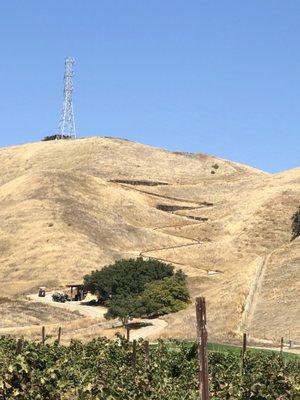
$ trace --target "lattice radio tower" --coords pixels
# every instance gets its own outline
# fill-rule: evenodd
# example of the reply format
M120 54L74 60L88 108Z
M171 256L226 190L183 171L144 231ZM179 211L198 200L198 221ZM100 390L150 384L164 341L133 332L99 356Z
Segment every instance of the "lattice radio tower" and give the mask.
M64 86L64 90L63 103L60 121L59 124L59 136L63 137L76 138L75 124L74 120L73 107L73 75L74 77L73 67L75 62L75 58L68 57L65 61Z

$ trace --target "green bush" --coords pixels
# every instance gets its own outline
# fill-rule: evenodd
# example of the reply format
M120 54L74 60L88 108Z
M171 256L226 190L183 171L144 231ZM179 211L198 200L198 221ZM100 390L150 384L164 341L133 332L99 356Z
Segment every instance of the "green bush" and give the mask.
M56 135L50 135L43 138L42 141L61 140L66 140L71 139L71 137L66 135L54 134Z
M295 212L292 218L292 239L293 241L296 237L300 236L300 205L298 209L296 212Z

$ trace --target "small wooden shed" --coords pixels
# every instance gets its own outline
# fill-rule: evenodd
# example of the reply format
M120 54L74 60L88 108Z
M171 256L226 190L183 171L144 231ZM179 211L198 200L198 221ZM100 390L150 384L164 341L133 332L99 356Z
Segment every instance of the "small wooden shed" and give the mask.
M86 294L84 291L84 285L82 284L70 284L66 287L69 288L71 293L70 296L71 301L79 301L83 300Z

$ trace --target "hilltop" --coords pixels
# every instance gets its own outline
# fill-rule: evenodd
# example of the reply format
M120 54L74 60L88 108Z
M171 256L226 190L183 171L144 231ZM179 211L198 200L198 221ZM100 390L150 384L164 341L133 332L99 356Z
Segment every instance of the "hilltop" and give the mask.
M170 262L187 273L192 296L204 295L208 302L208 326L211 337L222 340L233 338L240 329L248 329L254 337L270 339L285 336L289 330L293 339L300 341L300 331L296 324L296 301L299 296L300 237L291 242L291 217L299 205L300 191L300 168L273 175L247 166L207 155L172 152L116 138L90 138L71 141L55 141L35 143L0 149L0 289L3 296L19 296L34 292L41 284L55 289L67 283L81 281L84 274L118 259L139 256L156 258ZM189 338L195 334L193 305L189 309L164 318L169 323L163 335Z

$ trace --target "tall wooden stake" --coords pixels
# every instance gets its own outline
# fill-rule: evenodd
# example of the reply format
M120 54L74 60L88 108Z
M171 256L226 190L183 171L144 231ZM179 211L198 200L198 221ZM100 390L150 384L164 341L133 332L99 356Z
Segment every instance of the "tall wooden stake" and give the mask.
M209 400L209 391L208 372L207 349L207 341L206 318L206 306L204 297L197 297L196 300L196 312L197 326L198 348L199 372L199 376L200 400Z
M243 351L243 355L245 354L247 347L247 334L245 333L243 333L243 349L242 347Z
M243 337L242 350L241 354L242 362L242 370L244 370L245 352L246 354L247 346L247 334L245 333L243 333Z
M42 329L42 343L44 346L46 338L45 337L45 326L43 326Z
M16 349L16 353L17 355L21 354L24 346L24 339L22 338L20 339L18 339Z
M61 332L62 328L60 327L59 326L58 332L57 343L60 344L61 336Z
M126 327L126 339L128 343L130 340L130 328L128 327Z
M280 355L282 359L283 357L283 351L284 343L284 339L285 338L281 337L280 348Z
M149 345L149 341L145 340L143 344L144 348L145 356L145 364L148 369L150 365L150 358Z
M136 358L137 344L136 340L133 340L133 347L132 358L131 363L132 361L132 366L135 370L136 366Z

